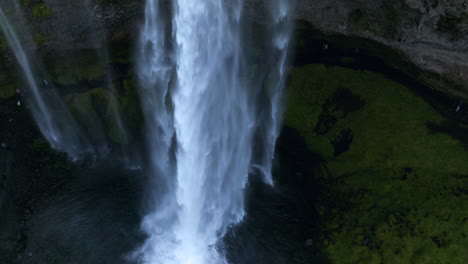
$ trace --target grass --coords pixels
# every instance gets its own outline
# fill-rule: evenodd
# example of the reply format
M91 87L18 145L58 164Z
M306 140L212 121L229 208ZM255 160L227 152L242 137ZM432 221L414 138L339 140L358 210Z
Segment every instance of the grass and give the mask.
M406 87L394 82L379 74L336 67L326 68L321 64L292 69L285 118L286 125L293 127L304 137L310 150L326 159L336 196L345 197L346 206L331 202L318 205L320 213L328 214L328 236L323 239L332 263L468 263L468 224L466 220L468 209L468 152L460 142L447 134L433 132L428 126L428 122L443 125L445 119L421 98ZM336 154L336 141L348 145L342 153ZM343 130L352 133L351 142L342 140ZM346 91L347 100L340 100L337 91ZM344 107L350 101L361 102L355 107Z

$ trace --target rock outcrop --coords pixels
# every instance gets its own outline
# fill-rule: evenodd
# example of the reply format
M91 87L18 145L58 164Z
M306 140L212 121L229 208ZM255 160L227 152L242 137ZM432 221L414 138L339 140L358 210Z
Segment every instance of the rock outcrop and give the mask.
M421 70L421 76L412 76L430 87L441 90L456 96L468 97L468 1L464 0L397 0L391 1L377 0L297 0L296 18L307 21L315 28L328 34L337 34L352 37L358 37L379 43L391 48L401 54L401 62L393 65L395 67L404 68L403 64L412 64Z
M296 0L295 19L306 21L311 27L325 34L356 38L390 48L399 55L386 62L392 67L397 68L426 85L454 96L468 98L468 1L462 0ZM143 16L144 0L109 1L105 0L88 0L84 1L66 0L31 0L23 2L26 16L31 23L34 38L39 45L51 49L95 46L90 36L105 36L112 41L135 36L137 26ZM269 0L247 0L247 9L256 16L262 16L254 13L256 4L268 4ZM169 4L170 0L164 1Z

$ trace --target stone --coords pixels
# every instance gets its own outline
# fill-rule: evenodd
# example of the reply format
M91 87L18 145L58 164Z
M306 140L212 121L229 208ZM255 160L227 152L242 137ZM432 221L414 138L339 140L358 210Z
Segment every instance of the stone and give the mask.
M398 62L386 62L386 63L423 83L431 88L459 97L468 98L468 75L459 75L460 72L468 72L468 54L466 50L468 43L468 5L466 0L438 1L430 1L408 0L401 1L369 0L354 1L344 0L297 0L295 18L310 23L311 27L328 35L340 35L352 38L367 39L372 46L383 45L399 52ZM408 62L423 74L416 73L409 69L402 69ZM384 60L389 58L380 58Z

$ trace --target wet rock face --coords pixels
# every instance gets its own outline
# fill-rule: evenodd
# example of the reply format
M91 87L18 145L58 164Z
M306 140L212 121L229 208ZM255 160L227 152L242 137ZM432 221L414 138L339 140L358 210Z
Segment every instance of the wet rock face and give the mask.
M98 40L110 39L111 40L125 37L140 17L144 0L119 0L115 1L103 0L82 0L78 1L74 0L27 0L22 3L25 14L29 21L33 30L32 34L40 35L40 39L36 37L36 43L52 49L89 48L101 45ZM42 8L43 12L37 12Z
M393 63L393 68L404 68L408 65L415 66L417 70L400 69L419 81L431 87L453 95L468 98L468 1L464 0L301 0L296 0L295 18L309 22L311 27L325 33L360 38L389 47L399 53L398 63ZM134 38L137 32L136 28L143 17L144 0L25 0L20 2L30 25L30 32L34 40L39 46L50 50L95 47L103 44L104 39L115 41ZM251 15L260 20L269 14L259 14L256 5L267 5L272 2L268 0L246 0L245 15ZM163 4L169 3L173 0L164 0Z
M340 34L372 40L396 50L400 52L403 59L415 65L429 75L427 76L418 76L419 80L433 87L458 96L468 97L468 2L464 0L396 0L392 1L376 0L297 0L296 18L310 22L312 26L329 34ZM445 80L443 81L429 76L431 74Z

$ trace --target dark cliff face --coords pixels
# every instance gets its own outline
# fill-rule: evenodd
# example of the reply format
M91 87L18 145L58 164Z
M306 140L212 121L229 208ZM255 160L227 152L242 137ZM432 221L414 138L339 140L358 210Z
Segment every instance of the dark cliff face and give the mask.
M361 39L371 46L388 48L395 52L396 56L380 56L385 62L391 66L400 70L428 86L455 96L468 97L468 2L464 0L337 0L296 0L295 19L307 22L309 27L326 35L333 35ZM102 45L102 40L119 41L136 37L137 27L143 16L144 0L86 0L82 1L68 0L25 0L21 2L30 25L29 30L39 47L46 50L84 48ZM247 0L245 13L260 20L263 15L255 13L255 4L268 5L269 0ZM166 0L162 1L170 4L171 0ZM383 53L378 51L373 54Z
M394 67L405 68L407 64L412 64L422 71L420 75L406 71L420 81L433 88L442 90L453 95L468 97L468 2L464 0L394 0L390 1L380 0L297 0L296 18L308 21L314 27L328 34L335 34L353 37L358 37L382 44L395 50L400 54L400 58L395 58Z
M99 44L96 40L118 40L127 36L128 32L135 32L133 28L142 16L144 1L140 0L120 0L116 1L100 0L85 0L81 1L69 0L23 0L22 5L25 15L31 26L30 30L37 44L41 47L51 49L87 48L94 47Z

